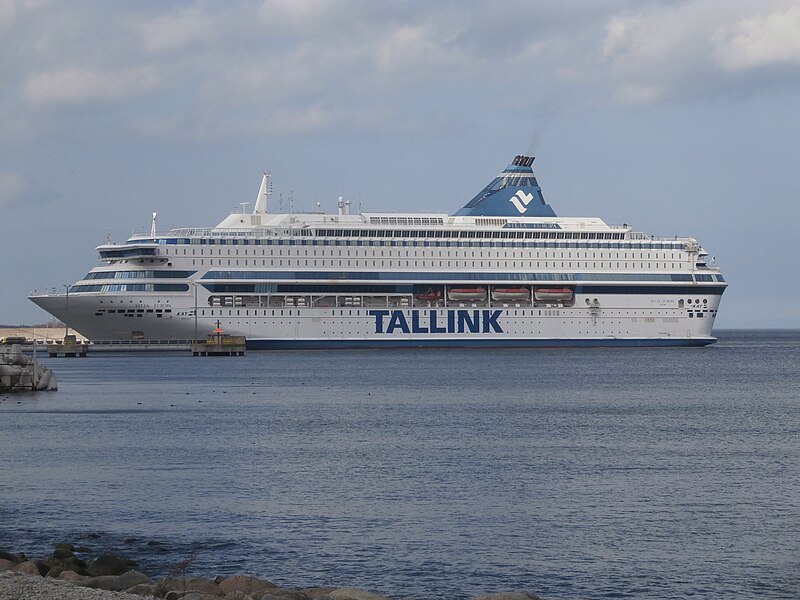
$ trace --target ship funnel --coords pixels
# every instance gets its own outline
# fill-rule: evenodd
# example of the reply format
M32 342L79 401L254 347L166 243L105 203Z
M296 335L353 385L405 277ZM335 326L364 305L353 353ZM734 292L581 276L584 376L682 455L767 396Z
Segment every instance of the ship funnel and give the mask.
M556 217L554 211L544 200L542 193L532 169L534 157L519 155L514 158L513 162L467 204L455 214L459 216Z

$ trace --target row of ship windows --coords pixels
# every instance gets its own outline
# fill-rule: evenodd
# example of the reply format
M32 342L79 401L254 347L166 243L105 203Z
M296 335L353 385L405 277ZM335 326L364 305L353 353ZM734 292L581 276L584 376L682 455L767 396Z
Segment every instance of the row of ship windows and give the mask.
M265 279L335 279L339 281L376 280L433 281L482 281L486 279L486 273L457 272L453 273L416 273L400 272L396 273L346 272L331 273L323 272L261 272L211 271L206 276L211 279L236 279L240 280ZM491 278L496 281L543 282L559 281L568 282L611 281L673 281L692 281L692 274L597 273L550 273L492 273ZM70 293L149 292L189 292L189 283L173 284L133 283L98 283L94 284L78 284L70 287ZM214 293L227 293L248 292L269 293L279 291L275 286L282 286L282 290L287 291L285 283L202 283L203 287ZM651 290L646 286L639 285L628 288L613 287L606 293L650 293L658 290L662 293L675 293L675 291L661 287ZM341 288L342 283L332 286L326 291L324 286L312 285L313 290L306 285L294 285L298 289L303 288L310 292L350 293L358 291ZM721 294L724 287L714 287L698 286L695 292ZM716 276L717 282L724 282L723 276Z
M213 248L206 254L205 249L192 249L191 254L184 248L182 253L177 256L245 256L264 257L268 256L305 257L344 257L362 257L366 258L383 257L413 257L482 258L518 257L517 251L493 252L487 252L471 250L470 252L432 251L425 251L409 250L395 252L391 250L370 251L349 250L320 250L318 255L317 250L299 250L281 249L268 251L262 250L259 254L255 249L250 255L246 249L240 254L239 250L219 249L215 253ZM676 260L676 252L656 252L592 252L584 251L581 257L581 252L575 252L575 258L628 259L630 254L630 259L651 260ZM573 252L552 252L535 250L535 257L572 258ZM534 250L519 251L519 258L534 257ZM682 258L678 252L678 259Z
M292 316L296 313L297 317L306 314L303 310L283 309L272 310L240 309L200 309L200 316L252 316L259 316L259 312L263 316ZM159 319L165 314L172 313L170 309L163 310L157 309L100 309L95 312L95 316L103 316L107 314L116 314L128 317L142 317L148 314L154 314ZM507 316L521 316L526 317L538 313L539 316L560 316L560 309L547 309L535 310L514 309L505 311ZM362 316L369 315L367 311L354 309L348 310L338 310L339 316ZM610 315L632 315L630 311L624 311L605 310L604 312ZM703 312L713 314L717 311L700 311L696 313L688 312L689 317L703 318ZM653 315L669 314L669 311L649 311L648 314ZM637 311L633 315L642 316L641 312ZM337 311L333 310L331 316L336 316Z
M160 279L173 279L184 280L194 275L196 271L165 269L154 271L149 270L121 271L93 271L84 276L84 280L93 280ZM285 279L285 272L253 271L206 271L205 279L270 279L274 278ZM691 281L692 276L688 274L673 275L651 274L641 277L635 274L604 273L597 273L593 280L602 280L647 279L658 280ZM694 276L698 282L725 282L723 276L697 272ZM298 278L310 278L329 279L332 275L320 270L315 276L312 272L303 272L294 276ZM416 277L427 280L441 276L428 272L416 274ZM170 284L160 284L156 284L157 290L168 291ZM362 275L359 279L381 278L378 274L364 277L364 272L358 271ZM576 279L575 275L555 278L559 279ZM587 274L580 274L580 279L587 280ZM636 263L631 263L632 268L636 269ZM497 278L498 274L493 272L492 277ZM547 277L552 278L554 274L550 273ZM389 278L397 278L395 273ZM624 263L626 268L629 263ZM451 261L447 261L449 267ZM596 267L596 263L591 263Z
M270 310L242 309L200 309L198 317L256 317L261 316L282 317L305 316L309 318L307 311L300 309L274 309ZM679 317L666 317L662 315L669 315L670 311L649 311L645 314L643 311L615 310L604 309L601 318L622 317L627 317L634 322L639 318L644 318L646 322L654 322L656 318L644 315L658 315L664 321L676 322ZM560 316L563 309L512 309L506 310L503 318L514 317L526 317L535 316L556 317ZM331 317L339 316L372 317L367 310L351 309L349 310L332 310ZM688 312L688 318L703 318L704 313L715 316L716 311L700 311L696 313ZM118 313L125 313L125 316L132 316L130 311L119 310ZM113 309L106 311L98 311L97 315L104 312L114 313ZM316 322L320 317L310 317ZM148 309L148 313L154 312Z
M293 230L288 229L278 232L283 235L290 235L302 238L391 238L476 239L482 239L591 240L624 240L626 233L594 232L534 231L487 231L442 229L434 230L376 230L322 229L318 230L306 229ZM160 245L250 245L295 244L329 244L342 241L349 243L369 244L375 241L368 239L340 240L318 239L285 239L230 237L183 238L140 238L128 240L128 243L156 243ZM401 243L418 244L421 242L404 239Z
M492 272L491 279L499 280L538 280L625 281L629 280L646 281L692 281L692 274L684 274L590 273L569 274L561 273L502 273ZM264 279L277 279L284 280L288 277L298 279L354 279L353 273L348 274L340 272L308 271L294 273L283 271L208 270L202 279L234 279L241 280ZM404 280L418 279L427 281L444 278L449 281L453 280L452 273L445 274L428 272L376 273L358 271L356 279L395 279L399 277ZM139 279L152 277L152 271L95 271L87 274L83 280L116 280ZM196 271L162 270L159 277L185 280L196 273ZM697 273L694 277L699 282L724 282L724 278L720 275L703 274ZM475 280L487 279L485 274L461 272L456 279ZM174 288L172 284L156 283L151 291L176 291L184 288ZM141 284L123 284L130 285L132 289ZM104 285L122 285L116 283Z
M627 269L689 269L688 263L615 262L547 261L518 260L504 261L416 260L339 260L316 259L292 260L286 259L285 266L323 267L327 266L348 267L393 267L397 268L410 267L475 268L556 268ZM261 260L260 265L258 260L236 259L218 260L192 259L192 266L279 266L284 266L284 259Z
M172 312L172 309L123 309L99 309L93 314L96 316L103 316L106 314L118 314L127 317L143 317L148 314L153 314L157 318L163 318L164 315Z
M156 279L160 278L181 279L186 279L192 275L197 271L171 270L136 270L134 271L94 271L87 274L84 278L85 280L104 279Z
M142 283L140 284L84 284L74 285L69 288L70 293L95 292L130 292L134 291L139 292L185 292L189 290L189 284L164 284Z
M348 239L326 240L263 240L262 243L238 244L239 240L228 240L223 239L208 239L187 241L180 243L165 243L165 240L157 240L158 245L205 246L234 246L238 245L253 246L270 246L285 247L289 246L358 247L409 247L494 248L559 248L582 249L625 249L666 251L667 250L681 250L685 245L681 242L647 242L617 239L620 241L608 242L567 242L545 241L524 242L516 241L436 241L352 240ZM130 243L140 244L153 243L153 240L130 240Z
M200 309L199 316L219 316L238 317L261 316L284 317L301 316L306 314L304 310L282 309L263 310L237 309ZM603 314L606 318L616 316L629 316L634 323L637 319L643 316L646 322L655 322L655 316L662 316L662 320L677 321L677 317L665 317L661 315L669 315L670 311L652 310L645 313L643 311L615 310L604 309ZM151 313L157 318L161 318L166 314L172 313L171 309L100 309L95 312L95 316L103 316L107 314L115 314L127 317L143 317ZM562 309L512 309L505 312L506 317L527 317L535 315L549 317L559 317ZM358 317L371 316L368 311L360 309L341 309L332 311L332 316L354 316ZM703 318L705 313L713 318L717 310L706 310L688 311L688 318ZM318 321L318 316L313 318Z

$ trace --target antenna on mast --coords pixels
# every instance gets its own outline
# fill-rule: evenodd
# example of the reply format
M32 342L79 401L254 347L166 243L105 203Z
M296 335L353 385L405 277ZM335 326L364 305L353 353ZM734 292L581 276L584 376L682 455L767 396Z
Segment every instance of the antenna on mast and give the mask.
M152 214L151 227L150 234L151 238L156 236L157 226L156 224L157 220L157 212L153 212Z

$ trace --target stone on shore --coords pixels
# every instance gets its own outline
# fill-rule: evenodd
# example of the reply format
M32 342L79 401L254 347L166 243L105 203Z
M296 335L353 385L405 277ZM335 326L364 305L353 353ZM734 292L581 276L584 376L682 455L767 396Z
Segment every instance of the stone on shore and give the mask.
M332 591L328 595L334 600L391 600L391 598L363 590L352 588L341 588Z
M326 597L333 591L337 588L315 587L310 588L306 588L301 590L306 594L313 600L317 600L321 598Z
M135 561L134 561L111 555L102 555L90 562L86 568L87 573L94 577L108 575L120 575L128 571L133 567L137 566Z
M220 596L218 595L201 592L192 591L194 592L188 592L179 596L175 596L175 600L219 600ZM170 594L174 594L177 592L170 592Z
M123 574L119 575L109 575L93 577L81 584L86 587L111 591L124 591L137 585L152 583L152 580L146 575L133 569Z
M13 570L17 566L16 562L4 558L0 558L0 571L8 571Z
M218 587L222 594L227 595L235 591L240 591L247 595L251 595L255 592L266 589L274 589L278 587L274 583L251 576L238 575L225 578L219 582Z
M136 562L117 556L103 555L90 562L87 568L85 562L72 553L82 551L65 542L55 546L52 557L41 560L28 560L24 554L15 555L0 549L0 600L141 600L145 597L149 600L392 600L386 596L356 588L311 587L298 590L279 587L266 579L244 575L210 578L189 575L166 577L155 583L146 575L131 568ZM473 596L470 600L542 600L537 596L527 591L506 591Z
M10 553L4 550L0 550L0 559L7 560L17 564L23 561L25 555L18 555Z
M58 575L58 579L64 580L70 583L81 585L85 582L92 578L86 575L81 574L71 570L64 570Z
M34 561L28 560L17 565L13 570L14 572L23 574L32 575L40 575L39 569L37 565Z
M202 593L216 597L220 597L224 595L220 590L218 585L212 580L203 577L187 576L181 576L177 577L168 577L161 580L158 585L161 594L166 600L172 600L166 596L171 592L177 592L171 597L176 599L182 597L184 592L195 592Z
M275 588L254 592L251 596L252 600L313 600L310 596L301 591L282 588Z
M251 596L239 590L234 591L229 593L225 595L223 600L253 600Z
M44 575L46 577L53 578L57 578L64 571L63 567L59 565L55 565L50 567Z
M126 593L141 596L148 597L153 597L158 596L158 586L154 583L141 583L125 590Z
M60 550L66 550L70 552L74 552L75 551L75 547L69 542L60 542L55 545L55 549Z
M53 553L53 558L58 559L66 559L74 556L73 551L69 549L56 547Z

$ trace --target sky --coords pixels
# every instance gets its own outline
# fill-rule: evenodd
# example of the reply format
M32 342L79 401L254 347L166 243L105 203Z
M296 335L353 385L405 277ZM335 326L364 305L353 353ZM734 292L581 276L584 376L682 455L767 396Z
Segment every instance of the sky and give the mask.
M796 0L594 1L505 0L369 1L352 0L168 1L0 0L0 324L46 324L49 316L26 298L29 292L74 283L98 262L95 246L149 230L151 214L158 211L158 228L215 225L243 202L254 202L263 170L272 171L275 203L302 212L320 205L332 213L341 194L363 211L456 212L518 154L535 154L534 168L546 200L560 216L592 216L654 235L695 236L716 260L728 282L716 324L718 328L800 328L800 257L797 253L800 150L800 5Z

